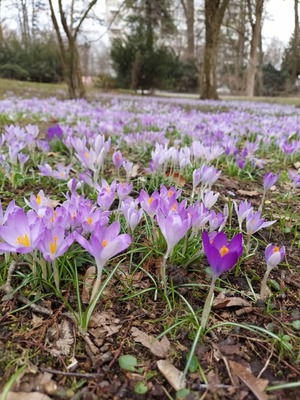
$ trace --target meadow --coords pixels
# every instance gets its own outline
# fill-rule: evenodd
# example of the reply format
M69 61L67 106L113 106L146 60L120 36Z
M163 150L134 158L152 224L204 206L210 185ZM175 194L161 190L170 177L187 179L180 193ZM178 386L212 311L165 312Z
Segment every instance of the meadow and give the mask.
M40 89L25 86L10 92L8 81L0 81L0 87L5 87L0 102L0 351L1 399L219 399L297 399L300 385L300 317L299 306L300 284L300 110L296 104L287 104L234 100L204 101L193 99L151 97L93 92L88 100L63 100L64 88L57 95L52 88L39 97Z

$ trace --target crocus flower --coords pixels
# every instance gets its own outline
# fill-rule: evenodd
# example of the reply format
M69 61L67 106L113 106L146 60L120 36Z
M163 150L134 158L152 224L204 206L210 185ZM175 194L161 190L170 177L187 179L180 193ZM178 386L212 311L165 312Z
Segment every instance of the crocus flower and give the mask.
M0 226L0 238L2 238L3 242L0 242L0 251L7 252L15 252L24 254L32 252L36 247L40 238L42 222L43 221L37 217L35 223L31 224L29 220L28 214L26 215L23 209L19 208L15 212L8 214L7 219L5 225Z
M153 219L154 215L155 215L160 203L160 197L158 192L156 191L151 195L149 197L149 195L143 188L140 192L138 199L143 210Z
M211 209L214 205L218 199L220 193L215 193L214 195L214 192L210 190L206 191L204 195L203 191L201 197L204 204L207 209Z
M265 174L263 180L263 184L264 192L268 191L276 182L278 180L279 174L280 173L274 174L271 172L269 172Z
M45 229L42 236L38 244L39 249L42 253L44 258L48 261L52 261L54 260L66 252L66 251L74 241L74 237L73 234L68 234L70 235L65 236L65 231L63 227L58 226L53 230L46 228Z
M63 131L59 124L55 124L57 125L51 126L47 129L47 136L48 140L52 140L56 138L61 138L63 134Z
M232 202L234 203L234 208L236 212L238 220L239 228L241 232L242 230L242 224L243 222L251 211L253 211L253 206L252 208L251 203L246 200L241 202L240 201L239 206L236 201Z
M200 326L201 331L205 329L209 316L213 299L216 280L223 272L227 271L233 267L241 256L243 251L243 237L241 233L236 235L228 244L227 236L222 232L216 233L214 232L209 235L205 229L202 235L203 248L212 271L212 279L210 289L205 302L203 309Z
M247 235L250 236L259 230L263 228L268 227L274 224L277 221L266 221L265 223L265 219L261 217L261 211L254 212L252 209L248 214L246 218L246 223Z
M97 269L97 279L92 292L91 299L96 295L100 287L102 271L105 264L108 260L126 249L131 244L132 240L130 234L119 234L120 230L120 225L119 221L115 221L107 227L97 224L94 231L92 234L89 241L77 232L74 232L74 236L78 243L95 258Z
M276 267L283 259L285 255L285 248L284 246L280 247L277 246L272 244L270 244L266 247L265 252L265 257L267 265L267 269L265 273L261 283L260 297L263 301L267 296L267 281L270 273L272 269Z
M122 202L121 207L123 213L126 220L127 224L129 227L132 233L140 221L143 215L143 210L141 209L137 210L137 202L132 199L129 199L129 198Z
M228 241L225 233L221 232L213 235L213 238L204 230L202 235L203 247L212 271L214 277L219 277L223 272L227 271L233 267L241 256L243 251L243 239L242 234L236 235L228 244Z
M265 252L265 256L267 265L272 268L276 267L283 259L285 254L285 246L279 247L275 245L270 244L266 247Z
M119 169L123 164L123 157L121 151L117 151L113 154L112 159L115 167L119 170Z
M179 213L170 212L166 217L161 210L158 210L157 215L157 221L161 231L167 243L167 258L172 251L176 244L184 237L187 232L189 228L191 223L191 219L190 217L183 219Z

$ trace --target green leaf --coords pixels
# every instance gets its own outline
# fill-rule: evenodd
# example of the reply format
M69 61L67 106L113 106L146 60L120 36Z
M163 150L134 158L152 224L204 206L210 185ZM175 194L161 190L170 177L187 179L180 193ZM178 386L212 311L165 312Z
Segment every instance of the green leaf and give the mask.
M294 329L299 330L300 330L300 320L296 320L292 322L291 325L292 325Z
M134 387L134 392L138 394L143 394L147 393L148 389L147 385L144 382L140 381L136 383Z
M193 356L190 363L189 368L189 372L193 373L194 372L198 369L199 365L199 362L196 356L194 354Z
M124 355L120 357L118 361L121 368L128 371L132 371L132 372L136 371L137 364L138 364L137 360L134 356L128 355Z
M270 279L269 282L270 286L274 289L278 291L282 290L281 289L280 285L279 284L276 280L272 279Z
M176 400L183 400L192 392L189 389L185 388L183 388L176 392Z

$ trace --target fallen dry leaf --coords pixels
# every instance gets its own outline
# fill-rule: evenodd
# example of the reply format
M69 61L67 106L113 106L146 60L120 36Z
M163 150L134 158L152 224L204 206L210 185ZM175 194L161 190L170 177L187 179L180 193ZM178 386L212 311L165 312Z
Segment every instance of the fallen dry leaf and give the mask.
M247 369L242 365L238 363L233 361L229 361L229 363L230 367L235 375L243 382L247 385L247 386L257 398L259 400L268 400L269 397L264 391L268 384L268 380L257 378Z
M49 343L52 347L51 351L53 355L57 356L58 355L67 355L69 354L74 343L74 339L72 331L69 323L66 319L60 324L58 326L58 331L56 328L52 327L48 330L47 335L47 339Z
M213 303L213 307L217 309L219 309L229 307L251 307L251 304L242 298L238 297L226 297L224 293L220 291L220 294L214 299Z
M254 197L259 195L259 193L258 192L254 190L255 191L249 191L240 189L236 191L238 192L236 193L239 193L241 195L250 197Z
M185 180L184 176L183 176L178 172L176 171L171 174L170 172L166 172L166 176L170 178L173 181L179 186L184 186L186 184L186 180Z
M89 332L96 338L98 338L104 335L107 337L119 332L121 328L120 320L119 319L115 317L114 313L110 312L108 312L102 311L104 312L94 314L91 319Z
M161 340L154 339L156 338L151 335L149 335L135 327L134 326L131 330L131 334L133 335L135 341L140 343L146 347L155 355L161 358L166 358L168 354L170 346L170 342L165 335Z
M182 380L183 374L182 372L178 370L175 366L168 361L164 360L158 360L157 363L158 368L173 388L177 391L181 390L181 389L185 388L186 384L186 380Z
M44 323L44 319L41 317L40 317L33 313L32 316L31 325L33 329L34 329L43 325Z
M26 400L51 400L51 398L45 394L37 392L9 392L6 398L6 400L21 400L19 399Z

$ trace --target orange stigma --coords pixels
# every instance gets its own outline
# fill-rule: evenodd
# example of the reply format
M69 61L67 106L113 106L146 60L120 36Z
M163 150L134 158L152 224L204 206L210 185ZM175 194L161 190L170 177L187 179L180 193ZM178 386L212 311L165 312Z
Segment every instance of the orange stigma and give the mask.
M219 252L222 257L226 255L229 251L228 247L224 246L223 245Z

